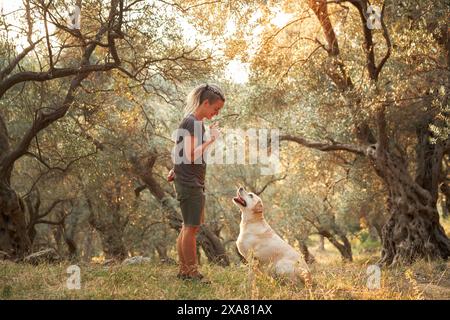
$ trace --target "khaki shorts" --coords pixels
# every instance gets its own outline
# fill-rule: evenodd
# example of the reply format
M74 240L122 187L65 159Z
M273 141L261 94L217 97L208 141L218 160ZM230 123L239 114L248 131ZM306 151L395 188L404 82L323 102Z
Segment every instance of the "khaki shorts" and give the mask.
M204 187L199 187L189 186L181 183L175 180L175 187L177 195L177 200L179 201L183 219L183 224L186 226L199 226L204 223L204 216L205 198Z

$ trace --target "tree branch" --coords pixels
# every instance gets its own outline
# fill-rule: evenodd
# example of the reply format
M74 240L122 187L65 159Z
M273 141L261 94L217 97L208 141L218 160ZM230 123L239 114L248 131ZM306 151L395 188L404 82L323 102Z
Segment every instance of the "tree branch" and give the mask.
M37 44L45 38L43 37L32 43L28 46L29 47L24 48L22 52L4 68L0 71L0 80L4 79L7 75L9 75L12 71L23 58L31 51L35 48L36 44Z
M12 87L17 84L23 82L30 81L34 81L41 82L64 77L86 73L101 71L108 71L118 66L114 63L105 63L107 64L95 65L84 65L77 68L56 68L43 72L36 72L26 71L17 73L7 78L0 82L0 98Z
M383 36L385 39L387 48L387 52L383 58L380 62L376 69L376 79L378 79L379 74L381 71L384 65L390 56L391 52L392 46L389 34L386 26L384 22L384 18L385 2L383 2L383 4L381 14L381 23L383 31Z
M287 176L288 175L284 175L284 176L280 178L276 178L272 179L265 184L259 191L255 191L255 194L258 195L262 194L269 185L278 181L284 180Z
M285 135L281 135L279 138L280 141L290 141L295 142L306 147L322 151L346 151L357 154L362 155L367 155L366 147L349 144L340 143L330 139L329 143L308 140L304 138L299 136Z
M343 90L353 87L353 84L350 77L346 74L344 63L339 59L340 52L338 42L328 12L328 5L326 0L309 0L308 3L309 7L313 10L318 19L324 33L328 46L326 49L330 58L332 59L333 66L335 70L328 70L328 74L337 87Z
M25 134L16 148L8 153L0 162L0 171L1 177L9 181L10 171L15 161L26 153L33 138L42 130L65 115L75 98L75 92L78 88L83 80L91 73L95 71L106 71L118 67L117 63L109 63L101 65L91 65L89 60L97 44L93 43L86 46L80 61L80 68L74 68L55 69L45 72L21 72L13 75L0 82L0 99L5 92L15 84L25 81L43 81L71 75L75 75L71 82L65 98L59 107L50 112L39 112L31 127ZM95 42L100 42L102 37L108 29L108 24L104 23L99 29L95 37ZM116 12L117 0L112 3L114 5L110 10L112 16Z

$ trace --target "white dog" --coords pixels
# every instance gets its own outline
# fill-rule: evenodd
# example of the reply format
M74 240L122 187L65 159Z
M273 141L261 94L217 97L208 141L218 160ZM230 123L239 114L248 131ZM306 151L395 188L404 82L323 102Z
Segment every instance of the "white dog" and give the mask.
M295 282L298 278L304 282L311 282L309 269L301 254L276 234L264 218L262 200L255 194L246 192L244 188L240 187L237 192L237 196L232 201L240 208L241 212L240 234L237 240L237 247L240 253L248 260L252 257L258 260L262 265L272 267L276 275L285 277Z

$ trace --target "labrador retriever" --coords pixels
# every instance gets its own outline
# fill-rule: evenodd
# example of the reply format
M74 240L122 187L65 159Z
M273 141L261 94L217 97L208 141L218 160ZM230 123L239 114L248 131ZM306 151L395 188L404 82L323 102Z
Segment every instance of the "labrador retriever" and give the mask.
M244 188L240 187L237 191L237 196L233 198L233 202L240 208L241 214L240 233L237 240L237 247L242 256L248 260L254 257L261 265L269 267L270 271L283 278L296 282L300 280L305 283L311 283L311 276L307 265L301 254L275 233L275 232L266 221L264 217L262 200L256 194L247 192Z

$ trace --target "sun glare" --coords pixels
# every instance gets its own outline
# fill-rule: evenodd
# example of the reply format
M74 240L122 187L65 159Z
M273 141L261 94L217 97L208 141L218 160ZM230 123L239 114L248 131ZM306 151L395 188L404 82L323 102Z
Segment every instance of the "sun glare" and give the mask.
M227 66L225 72L225 77L230 80L236 83L242 84L248 82L249 74L248 69L248 65L238 60L232 60Z
M275 13L275 17L270 20L271 23L280 28L284 26L291 20L292 16L292 14L289 14L284 12L280 9L276 9L274 11Z

